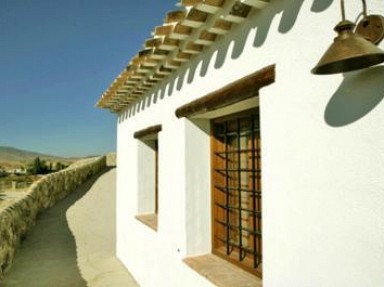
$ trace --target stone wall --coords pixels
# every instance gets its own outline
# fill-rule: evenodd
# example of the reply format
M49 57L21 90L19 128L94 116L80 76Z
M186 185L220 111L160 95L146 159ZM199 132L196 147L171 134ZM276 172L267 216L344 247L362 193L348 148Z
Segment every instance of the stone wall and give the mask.
M75 190L91 177L106 168L106 156L85 161L58 172L47 175L36 182L32 184L24 196L8 203L3 204L0 210L0 280L11 267L16 250L23 239L34 226L36 221L37 214L49 208Z
M106 163L108 167L115 167L117 166L116 159L116 153L110 153L106 155Z

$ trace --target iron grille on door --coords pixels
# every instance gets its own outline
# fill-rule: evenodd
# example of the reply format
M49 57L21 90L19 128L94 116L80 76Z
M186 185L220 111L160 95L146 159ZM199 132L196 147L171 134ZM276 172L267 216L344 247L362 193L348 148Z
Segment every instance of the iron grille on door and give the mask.
M214 253L231 261L256 274L261 276L262 251L261 184L260 132L259 127L259 117L258 112L248 112L212 121L213 137L213 227L214 232L213 249Z

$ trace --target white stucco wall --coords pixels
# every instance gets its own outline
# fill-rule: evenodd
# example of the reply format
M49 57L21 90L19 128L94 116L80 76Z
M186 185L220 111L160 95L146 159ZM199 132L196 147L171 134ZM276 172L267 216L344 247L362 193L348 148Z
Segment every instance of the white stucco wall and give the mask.
M380 66L357 72L328 76L313 76L310 71L336 36L332 29L340 19L339 1L325 0L294 1L275 0L260 13L256 12L240 28L236 28L223 39L193 60L190 67L185 67L160 86L160 90L149 94L145 100L121 115L118 121L117 194L117 254L142 286L213 286L181 261L184 257L208 253L210 249L210 176L208 120L176 119L174 112L178 107L271 64L276 64L276 83L261 90L259 99L261 124L263 174L263 287L357 286L382 287L384 283L384 130L384 68ZM133 132L158 124L162 124L162 131L158 134L159 146L159 214L158 233L152 230L134 218L138 210L138 143L133 137ZM360 1L346 1L347 17L354 20L361 9ZM368 1L369 13L384 14L384 6L381 0Z

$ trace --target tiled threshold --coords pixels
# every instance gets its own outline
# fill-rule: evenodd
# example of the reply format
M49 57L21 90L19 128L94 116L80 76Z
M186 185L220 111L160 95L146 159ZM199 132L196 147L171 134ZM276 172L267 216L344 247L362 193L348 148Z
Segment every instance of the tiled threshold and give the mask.
M184 262L190 267L213 283L219 287L262 287L262 280L253 275L230 263L214 255L210 254L196 257L191 257L184 259Z

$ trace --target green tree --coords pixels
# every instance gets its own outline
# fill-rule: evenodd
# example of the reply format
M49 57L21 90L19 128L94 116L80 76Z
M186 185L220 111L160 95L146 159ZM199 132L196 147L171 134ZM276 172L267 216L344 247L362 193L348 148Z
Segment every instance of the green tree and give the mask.
M63 167L62 163L60 162L56 162L56 166L55 167L57 171L61 170Z
M68 167L69 166L65 164L60 162L56 162L55 169L58 171L64 169Z
M38 156L37 158L35 158L31 165L30 169L30 173L34 175L40 174L43 173L43 164Z

